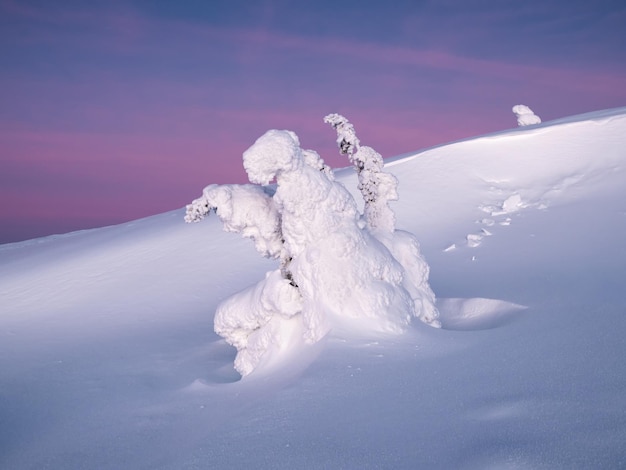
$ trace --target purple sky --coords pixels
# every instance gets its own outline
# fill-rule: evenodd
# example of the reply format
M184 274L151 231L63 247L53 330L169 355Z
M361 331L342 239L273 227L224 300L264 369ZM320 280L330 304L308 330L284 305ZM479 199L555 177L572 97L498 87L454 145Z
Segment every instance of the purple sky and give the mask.
M127 221L181 207L195 198L208 183L245 183L241 153L269 128L290 129L299 134L302 147L316 149L333 168L348 165L336 152L334 131L321 120L328 113L339 112L351 119L362 142L388 157L430 146L516 126L512 105L528 104L544 121L569 115L626 105L626 4L621 1L590 0L406 0L386 1L202 0L177 2L161 0L52 1L0 0L0 243Z

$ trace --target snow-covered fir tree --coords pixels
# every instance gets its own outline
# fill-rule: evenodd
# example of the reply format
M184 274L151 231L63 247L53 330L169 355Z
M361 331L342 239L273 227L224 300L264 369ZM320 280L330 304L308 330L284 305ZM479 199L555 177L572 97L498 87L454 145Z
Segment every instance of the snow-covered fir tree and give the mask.
M438 326L432 291L428 285L428 266L421 257L417 241L412 234L395 230L395 218L387 202L397 197L395 176L384 173L382 157L371 148L360 146L352 126L345 120L340 146L352 157L362 176L361 191L367 202L366 215L361 215L350 192L335 179L332 171L315 151L302 149L297 135L290 131L269 130L243 154L243 164L252 185L208 185L200 197L187 206L186 222L198 221L214 210L223 223L225 230L238 232L254 241L257 250L264 256L280 260L280 266L255 285L226 299L217 308L214 325L215 331L238 350L234 366L244 376L282 351L286 344L295 341L316 342L332 329L342 329L400 333L405 329L414 315L433 326ZM363 228L363 217L371 222Z

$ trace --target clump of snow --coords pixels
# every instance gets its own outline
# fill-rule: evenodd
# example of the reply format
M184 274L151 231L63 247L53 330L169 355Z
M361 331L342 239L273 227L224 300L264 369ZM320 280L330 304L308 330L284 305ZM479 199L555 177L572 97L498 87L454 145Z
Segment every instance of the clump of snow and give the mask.
M535 115L533 111L529 107L525 105L517 105L512 108L513 112L517 118L518 126L525 126L539 124L542 122L539 116Z
M520 195L516 193L512 195L505 200L502 205L502 212L507 214L518 211L523 205L522 199Z
M466 236L467 244L469 247L474 248L480 245L484 237L480 234L471 233Z
M395 218L387 202L397 197L395 177L382 171L382 157L371 148L346 143L344 147L354 151L363 177L359 186L366 199L365 218L370 223L364 224L354 199L316 152L302 149L296 133L284 130L269 130L243 153L244 167L251 182L264 186L275 180L275 192L253 185L211 185L204 189L203 195L187 207L186 222L198 221L213 209L223 222L225 230L238 232L254 240L257 250L264 256L281 260L280 269L269 272L263 280L227 299L218 306L215 318L215 331L238 350L234 366L244 377L275 353L280 353L296 331L306 343L316 343L333 328L398 333L403 331L414 316L433 326L438 327L435 297L428 283L429 268L420 253L418 240L411 233L394 230Z

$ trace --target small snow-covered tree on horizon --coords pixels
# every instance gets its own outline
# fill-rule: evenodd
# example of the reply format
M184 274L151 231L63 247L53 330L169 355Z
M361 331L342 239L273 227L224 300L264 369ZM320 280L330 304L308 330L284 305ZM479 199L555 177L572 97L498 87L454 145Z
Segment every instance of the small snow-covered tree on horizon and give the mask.
M186 222L196 222L214 210L228 231L236 231L253 240L258 252L267 257L281 260L281 266L256 284L228 298L217 307L214 323L215 331L238 350L234 367L244 376L299 339L312 344L335 328L376 332L402 332L415 315L432 326L439 326L433 293L428 284L428 266L419 253L419 244L412 234L394 230L394 214L386 204L389 194L395 194L395 177L382 172L382 156L369 154L365 147L354 146L363 160L363 173L368 176L365 195L370 195L371 207L377 207L378 200L385 201L386 219L373 210L368 213L374 224L364 228L355 200L315 151L302 149L297 135L290 131L269 130L243 154L244 167L252 185L208 185L200 197L187 206ZM372 185L387 181L391 187L379 196ZM266 187L275 180L275 190ZM347 151L351 151L350 142L346 139Z
M542 122L539 116L536 115L528 106L524 105L517 105L511 108L517 119L517 122L520 127L539 124Z

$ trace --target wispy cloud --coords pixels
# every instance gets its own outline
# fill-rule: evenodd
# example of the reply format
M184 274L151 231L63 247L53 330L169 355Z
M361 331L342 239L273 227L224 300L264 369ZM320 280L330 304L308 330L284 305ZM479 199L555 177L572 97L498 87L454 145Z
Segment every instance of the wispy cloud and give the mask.
M78 47L99 50L114 50L122 54L145 54L167 60L183 51L188 58L201 62L228 51L228 59L253 67L261 61L286 67L290 61L296 64L302 60L313 60L320 63L342 61L351 66L358 62L370 65L373 74L380 67L410 66L417 71L440 71L477 76L493 80L525 80L543 86L558 85L571 90L610 93L620 89L626 79L626 69L612 70L585 67L586 64L546 65L541 56L525 57L524 61L516 60L514 52L506 59L486 59L474 54L460 53L451 48L453 44L463 44L465 28L446 28L447 45L395 45L377 41L350 40L338 34L295 34L268 28L239 29L218 27L207 23L151 17L125 4L117 4L116 8L96 10L85 9L68 11L61 8L40 8L28 7L11 0L3 0L2 6L9 13L54 25L72 26L66 36L55 30L48 36L38 28L42 41L48 41L52 36ZM535 33L539 25L548 31L562 31L564 26L557 26L555 22L571 24L583 12L575 12L563 19L554 14L534 25ZM512 35L519 34L528 36L526 40L538 42L541 38L533 38L522 22L520 33L510 26ZM499 15L498 21L512 21L500 9L489 13L483 13L482 23L488 15ZM623 17L626 13L618 11L608 16ZM467 22L479 20L466 17ZM219 69L220 63L211 64ZM449 15L456 21L460 17ZM528 11L533 11L529 4Z

